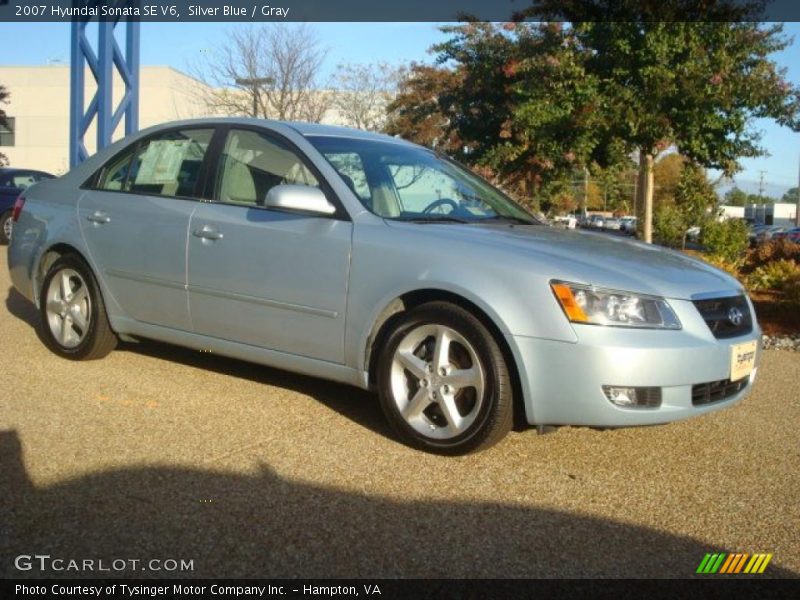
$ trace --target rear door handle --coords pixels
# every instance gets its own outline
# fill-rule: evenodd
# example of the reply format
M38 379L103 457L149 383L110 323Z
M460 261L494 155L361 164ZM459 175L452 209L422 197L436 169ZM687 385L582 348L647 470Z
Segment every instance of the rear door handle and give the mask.
M104 224L110 222L110 218L106 212L100 211L95 211L95 212L87 216L87 220L93 223L98 224Z
M193 231L193 235L200 238L214 241L219 240L223 238L223 234L215 230L213 227L207 225Z

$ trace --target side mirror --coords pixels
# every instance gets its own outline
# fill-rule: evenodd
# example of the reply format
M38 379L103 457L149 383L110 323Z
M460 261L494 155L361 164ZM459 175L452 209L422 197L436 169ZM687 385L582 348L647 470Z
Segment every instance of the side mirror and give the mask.
M320 189L308 186L287 184L275 186L268 191L265 200L265 206L274 209L324 215L330 215L336 212L335 206L331 204Z

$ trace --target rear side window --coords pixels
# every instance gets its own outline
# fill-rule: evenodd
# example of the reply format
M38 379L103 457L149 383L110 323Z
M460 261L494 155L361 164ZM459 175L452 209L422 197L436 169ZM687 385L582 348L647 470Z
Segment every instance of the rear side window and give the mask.
M155 136L136 144L134 148L118 157L105 167L98 182L97 188L112 191L124 191L136 193L180 197L191 197L195 195L202 164L214 133L214 129L193 129L169 132Z
M135 148L124 153L124 155L111 162L103 169L96 187L99 189L111 191L123 191L125 184L131 161Z

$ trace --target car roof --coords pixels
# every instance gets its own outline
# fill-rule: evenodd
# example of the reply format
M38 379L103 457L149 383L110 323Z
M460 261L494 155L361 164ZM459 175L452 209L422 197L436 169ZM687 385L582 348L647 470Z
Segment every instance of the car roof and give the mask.
M293 129L302 135L307 136L342 137L371 140L380 141L387 141L414 145L405 140L384 134L346 127L304 122L278 121L280 123Z
M313 136L335 137L381 141L416 146L418 145L398 137L394 137L384 134L354 128L306 122L277 120L248 117L206 117L161 123L139 131L138 134L147 134L154 133L162 129L170 129L176 127L206 125L213 126L218 124L261 126L276 129L289 128L306 137Z

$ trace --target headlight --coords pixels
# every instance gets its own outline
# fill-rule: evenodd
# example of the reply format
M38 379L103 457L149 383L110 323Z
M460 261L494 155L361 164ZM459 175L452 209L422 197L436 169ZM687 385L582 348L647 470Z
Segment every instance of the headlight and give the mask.
M680 322L668 303L662 298L594 287L585 285L554 281L551 287L563 310L571 322L598 325L638 328L681 329Z

